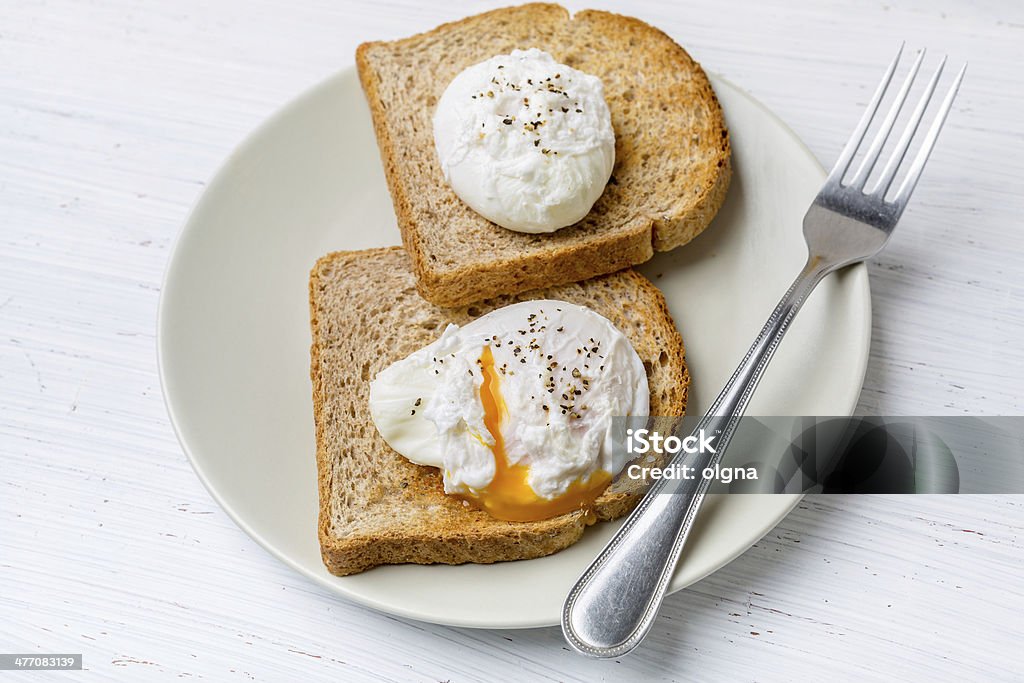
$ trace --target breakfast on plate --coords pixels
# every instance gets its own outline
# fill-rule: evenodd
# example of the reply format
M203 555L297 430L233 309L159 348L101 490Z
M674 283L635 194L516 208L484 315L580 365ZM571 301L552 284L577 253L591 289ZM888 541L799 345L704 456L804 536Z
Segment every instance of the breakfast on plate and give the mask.
M685 244L705 229L723 202L730 180L730 145L722 111L705 72L666 34L636 19L599 11L570 12L554 4L528 4L473 16L406 39L361 44L356 57L398 223L422 297L441 306L458 306L496 295L581 280L645 262L655 253Z
M624 477L608 489L600 490L619 463L612 463L602 442L603 415L634 410L661 416L683 415L689 383L683 343L659 290L647 279L629 269L590 280L494 298L461 308L439 308L417 295L409 257L401 246L327 254L312 269L310 287L312 376L320 504L319 535L324 564L336 575L352 574L381 564L490 562L541 557L577 542L588 523L622 517L636 504L643 489ZM571 345L591 339L590 358ZM503 419L496 419L492 399L504 401ZM588 449L583 453L566 452L571 443ZM571 384L582 392L572 400L567 392ZM531 443L544 444L544 452L527 449ZM565 428L547 432L548 421ZM542 519L507 521L499 516ZM444 432L429 429L438 423L446 425ZM584 377L592 388L583 392Z
M638 20L596 10L570 14L558 5L532 4L477 15L404 40L362 44L356 56L404 246L331 253L321 258L310 273L311 357L319 491L319 537L324 564L335 575L353 574L383 564L493 562L546 556L577 542L587 525L627 515L644 493L644 482L618 476L628 464L612 433L615 418L682 417L690 384L682 339L657 287L629 267L689 241L706 228L724 200L730 177L730 143L718 101L703 70L668 36Z

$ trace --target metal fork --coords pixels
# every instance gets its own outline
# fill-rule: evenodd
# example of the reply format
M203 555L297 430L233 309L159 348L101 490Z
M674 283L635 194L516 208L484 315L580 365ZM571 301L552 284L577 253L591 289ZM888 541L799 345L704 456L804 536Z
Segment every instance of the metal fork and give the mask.
M875 184L868 190L866 184L875 167L921 65L925 51L919 53L854 175L843 182L885 95L902 54L902 45L886 72L864 114L803 220L803 231L809 254L806 265L778 304L752 346L694 433L718 434L715 453L679 454L670 461L670 466L690 465L698 472L719 463L752 394L790 323L816 285L829 273L873 257L885 246L917 183L963 79L966 63L957 75L895 195L886 198L933 95L946 60L941 61ZM562 609L562 630L570 646L586 655L604 658L618 657L634 649L651 629L690 530L711 481L699 476L693 479L657 480L611 541L573 587Z

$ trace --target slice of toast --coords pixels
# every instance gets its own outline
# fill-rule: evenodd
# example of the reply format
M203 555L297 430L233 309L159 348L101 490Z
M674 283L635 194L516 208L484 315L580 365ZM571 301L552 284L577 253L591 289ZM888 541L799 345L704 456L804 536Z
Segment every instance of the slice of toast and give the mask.
M445 494L439 469L413 464L388 446L375 428L368 410L369 382L384 367L437 339L450 321L461 325L494 309L522 300L551 297L586 306L607 317L628 337L646 366L651 390L651 415L681 416L685 409L689 380L682 341L658 289L631 269L587 281L486 300L467 308L441 309L417 295L409 258L401 247L330 253L319 260L310 275L311 357L320 507L319 536L324 564L333 574L348 575L385 563L487 563L544 556L565 548L580 538L588 521L581 511L538 522L502 522ZM621 517L634 507L642 490L613 487L597 500L594 511L601 521Z
M581 11L571 18L567 10L555 4L528 4L473 16L403 40L362 44L355 55L359 74L369 104L380 151L403 242L410 255L420 295L437 305L461 305L491 296L586 279L647 261L653 254L685 244L706 228L723 202L731 175L729 138L720 106L703 69L667 35L639 20L601 11ZM616 160L610 182L588 215L578 223L551 234L524 234L501 228L474 212L455 195L444 179L433 143L432 118L437 102L451 80L465 68L493 56L533 46L548 52L558 61L601 78L616 137Z

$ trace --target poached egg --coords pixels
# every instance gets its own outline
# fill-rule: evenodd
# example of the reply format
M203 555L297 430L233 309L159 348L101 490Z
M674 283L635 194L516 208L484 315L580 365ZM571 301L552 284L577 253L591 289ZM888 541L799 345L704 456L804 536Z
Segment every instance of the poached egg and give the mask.
M600 79L555 61L549 53L533 48L491 58L465 69L452 80L438 102L433 119L434 143L445 179L460 198L474 210L499 226L526 233L548 233L581 221L601 195L612 172L615 156L615 136Z
M439 339L382 370L370 383L370 414L379 433L392 448L413 462L442 470L445 492L506 521L534 521L589 507L626 464L624 450L614 447L612 417L648 415L649 389L644 365L626 337L607 319L588 308L557 300L535 300L500 308L461 327L449 325Z

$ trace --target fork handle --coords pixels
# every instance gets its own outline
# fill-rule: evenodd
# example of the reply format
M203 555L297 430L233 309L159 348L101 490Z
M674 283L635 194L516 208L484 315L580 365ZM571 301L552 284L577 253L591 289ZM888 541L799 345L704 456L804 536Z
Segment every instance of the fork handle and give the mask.
M701 419L692 434L715 435L714 452L687 454L681 450L669 463L669 467L693 466L694 479L655 480L639 504L605 548L572 588L562 609L562 630L569 644L582 654L602 658L618 657L634 649L650 631L667 590L675 567L711 480L701 477L702 469L715 466L722 458L751 396L781 339L809 294L832 268L813 255L774 310L758 336L706 415Z

